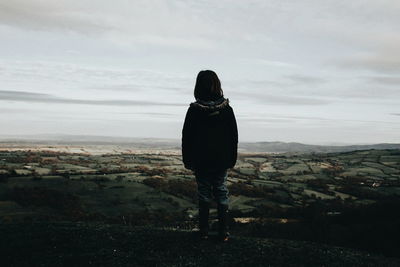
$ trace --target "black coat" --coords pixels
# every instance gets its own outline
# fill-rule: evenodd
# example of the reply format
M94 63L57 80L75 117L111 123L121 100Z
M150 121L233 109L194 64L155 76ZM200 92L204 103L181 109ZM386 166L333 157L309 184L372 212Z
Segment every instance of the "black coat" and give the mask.
M222 97L218 100L210 102L197 101L190 104L186 116L182 132L182 155L185 168L193 170L220 170L233 168L236 163L237 158L238 132L235 116L232 108L229 104L229 100Z

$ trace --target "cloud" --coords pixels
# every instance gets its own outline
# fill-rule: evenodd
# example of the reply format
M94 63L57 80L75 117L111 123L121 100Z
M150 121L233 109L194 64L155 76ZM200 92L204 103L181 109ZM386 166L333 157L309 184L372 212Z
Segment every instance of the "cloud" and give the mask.
M140 0L129 2L119 0L117 4L104 0L97 0L96 3L70 0L60 0L56 1L48 0L37 1L33 0L16 0L10 1L0 0L0 24L25 30L64 33L74 33L94 36L123 46L136 44L186 48L200 50L208 50L216 44L212 38L204 38L203 35L210 31L211 27L202 27L206 22L193 20L186 5L171 6L167 3L163 3L159 1L146 1Z
M47 31L55 31L60 30L87 34L103 32L107 30L111 29L110 25L103 24L104 20L95 20L95 17L91 17L88 9L72 5L68 5L66 1L40 1L18 0L8 1L2 0L0 3L0 23L7 25L24 29Z
M313 76L309 76L303 75L294 74L292 75L285 75L284 78L296 83L301 83L311 85L319 84L327 82L326 81L326 80L320 77Z
M33 91L38 90L48 89L50 94L59 88L68 88L69 94L74 94L79 98L78 94L83 93L89 90L98 90L105 94L118 91L123 92L131 92L145 94L149 94L146 92L165 91L171 93L182 93L194 87L194 77L168 71L162 72L148 69L106 66L87 66L61 62L41 61L0 61L0 87L3 88L15 87L24 83ZM25 91L25 88L16 87L17 90Z
M350 69L356 69L367 70L373 72L394 74L392 73L400 73L400 54L397 47L400 47L400 40L397 36L393 36L391 42L387 41L380 43L377 48L363 53L358 52L353 55L338 61L336 61L336 65L343 68Z
M176 117L177 115L178 114L174 114L165 112L166 113L158 112L117 112L117 114L130 115L145 115L151 117Z
M386 85L392 85L396 86L400 85L400 77L386 76L372 76L367 78L368 80L373 82L376 83Z
M348 69L360 69L384 73L400 73L400 56L395 55L378 55L359 57L352 57L342 61L338 66L344 67Z
M3 101L35 102L38 103L61 104L73 104L96 105L121 106L171 106L187 106L187 104L175 103L156 102L152 101L134 100L117 99L109 100L93 100L81 99L63 98L55 96L48 94L36 93L21 91L12 91L0 90L0 100Z
M266 95L260 95L257 99L258 101L263 103L265 102L271 104L275 104L296 105L325 105L331 103L332 101L324 99L318 98L306 97L288 96Z
M390 86L391 87L386 86L370 84L366 83L368 84L363 84L348 88L347 86L333 91L329 96L329 97L340 100L342 102L347 100L352 101L356 99L359 100L363 100L363 102L376 103L382 101L382 103L390 103L397 104L400 97L400 91L396 87Z
M242 121L246 123L249 122L260 124L264 124L279 123L295 123L296 121L297 120L283 119L276 118L276 119L258 118L246 118L246 119Z
M244 99L249 99L255 102L263 104L282 105L325 105L330 103L333 101L329 100L320 98L308 97L295 96L283 95L276 95L268 94L253 92L239 92L234 92L235 97L237 95Z
M323 117L305 116L299 116L279 114L263 114L263 117L259 117L259 115L252 115L254 116L246 115L242 115L236 116L243 121L247 121L264 122L270 123L274 122L281 123L288 122L313 121L317 121L318 124L324 123L327 124L340 124L344 122L365 123L387 124L390 125L399 125L400 123L391 121L364 120L356 119L334 118ZM400 116L400 114L396 113L392 113L391 115L395 115Z
M282 81L270 80L255 80L243 79L245 80L235 81L230 81L224 82L227 84L232 87L253 88L260 88L262 89L273 86L283 86L287 85L281 82Z
M4 132L58 131L62 124L64 131L81 132L89 126L92 132L110 131L118 135L123 127L129 127L128 118L143 122L138 127L135 123L133 134L162 135L180 130L171 122L182 118L182 103L191 101L196 72L204 67L216 70L221 79L224 91L236 107L239 114L263 111L296 116L268 118L267 122L283 128L276 135L296 140L302 132L309 140L339 138L335 141L347 141L348 137L365 140L370 138L396 140L397 130L379 122L390 119L394 121L398 118L395 108L399 105L400 93L398 89L400 36L398 32L400 0L357 0L345 2L332 0L278 1L251 0L247 1L222 0L218 1L148 0L85 1L75 0L0 0L0 91L0 103ZM25 124L28 119L21 113L15 114L10 108L47 109L29 116L45 119L44 114L60 118L60 123ZM98 120L98 124L67 124L70 113ZM371 129L370 134L360 135L361 129L354 130L351 137L349 128L365 125L354 121L375 120L361 130ZM264 138L266 133L254 127L241 127L255 138ZM121 119L121 127L104 127L102 119ZM307 116L328 116L336 120L303 118ZM163 130L152 131L156 127L171 121ZM250 122L262 121L264 116L260 115ZM331 66L334 58L335 68L327 68L326 61ZM172 116L162 115L165 111L177 114ZM126 115L112 112L132 112ZM341 119L355 120L347 123ZM312 131L311 126L321 130Z
M271 67L288 68L299 68L299 66L295 64L287 62L279 61L275 60L271 60L260 58L240 58L238 59L237 59L239 63L250 64L254 64Z
M91 86L86 89L99 90L120 91L125 91L129 92L133 91L137 92L139 90L143 91L147 90L158 89L174 92L180 92L187 91L187 88L174 86L163 85L143 84L137 84L131 83L133 84L119 84L99 85ZM148 81L149 83L152 81Z

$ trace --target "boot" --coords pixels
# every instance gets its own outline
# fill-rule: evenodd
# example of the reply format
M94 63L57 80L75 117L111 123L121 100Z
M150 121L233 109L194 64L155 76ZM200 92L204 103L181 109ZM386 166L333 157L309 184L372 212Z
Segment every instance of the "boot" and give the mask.
M203 201L199 201L199 223L200 235L200 239L204 239L202 240L208 239L209 224L208 222L209 216L209 212L210 204L207 202Z
M228 211L228 205L224 204L218 204L217 208L218 210L218 222L219 220L218 231L219 239L224 242L228 241L229 237L229 234L227 225L228 219L227 221Z

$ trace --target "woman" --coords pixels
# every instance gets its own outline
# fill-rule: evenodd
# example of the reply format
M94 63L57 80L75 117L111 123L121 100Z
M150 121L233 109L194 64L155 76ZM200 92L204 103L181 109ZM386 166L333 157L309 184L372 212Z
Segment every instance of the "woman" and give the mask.
M234 167L237 159L237 154L238 134L236 121L232 107L229 104L229 99L225 98L222 90L220 81L216 73L210 70L205 70L198 73L194 91L194 95L196 102L191 103L187 111L182 133L182 155L185 168L192 170L196 178L198 189L199 219L200 239L207 239L209 227L208 221L210 204L213 196L217 203L218 219L219 223L218 230L218 236L223 241L227 241L229 236L227 229L227 214L229 205L228 190L226 185L227 175L227 170Z

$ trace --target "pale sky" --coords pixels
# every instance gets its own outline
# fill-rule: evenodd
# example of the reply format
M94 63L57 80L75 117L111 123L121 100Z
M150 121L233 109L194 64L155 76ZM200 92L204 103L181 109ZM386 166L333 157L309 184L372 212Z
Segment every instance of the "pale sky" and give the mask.
M400 0L356 0L348 1L326 0L280 1L254 0L192 0L91 0L0 0L0 135L51 134L67 134L170 138L181 138L182 125L189 103L194 101L193 90L197 73L205 69L214 70L220 77L223 89L235 112L239 128L239 141L273 141L300 142L312 144L400 142Z

